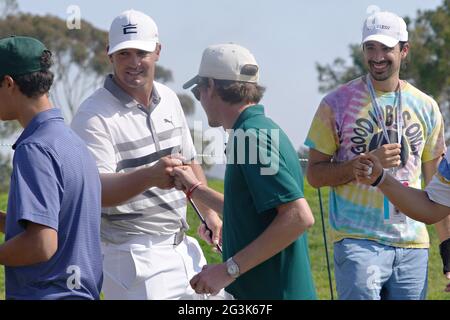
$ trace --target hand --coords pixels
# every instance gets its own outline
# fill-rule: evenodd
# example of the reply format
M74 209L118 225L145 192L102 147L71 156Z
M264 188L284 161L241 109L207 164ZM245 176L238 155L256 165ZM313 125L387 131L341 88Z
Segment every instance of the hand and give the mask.
M382 173L383 169L380 161L377 157L370 153L368 154L362 154L357 158L353 162L353 172L357 182L369 185L373 184Z
M194 276L190 281L191 286L197 294L208 294L217 295L220 291L222 289L226 287L234 281L235 279L228 275L225 263L220 264L205 265L200 273Z
M394 168L398 167L401 163L401 145L397 143L392 143L394 144L386 144L382 146L377 149L370 152L370 154L372 154L376 156L380 161L383 168Z
M153 185L159 188L164 189L170 189L175 186L174 179L171 175L172 171L173 171L174 167L180 166L184 163L179 159L168 157L162 157L158 162L147 169L151 171L150 176L153 182Z
M186 191L199 182L199 181L192 170L190 166L186 166L184 165L179 167L173 168L173 169L170 174L175 179L174 182L176 188L180 190Z
M218 244L222 245L222 221L218 215L213 210L213 212L206 214L204 218L208 227L212 232L212 236L203 223L200 224L198 230L197 230L200 237L208 243L214 245L214 246Z

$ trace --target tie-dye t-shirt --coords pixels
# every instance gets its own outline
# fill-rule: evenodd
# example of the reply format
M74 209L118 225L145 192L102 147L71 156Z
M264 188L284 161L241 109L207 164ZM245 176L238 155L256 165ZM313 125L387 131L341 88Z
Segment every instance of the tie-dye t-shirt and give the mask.
M438 171L425 189L430 199L435 202L445 206L450 207L450 149L448 149L444 159L441 162L439 166Z
M365 76L343 85L326 96L321 103L314 118L305 144L322 153L332 156L334 161L344 162L352 159L361 153L369 152L386 143L382 130L377 123L369 92L365 82ZM377 188L360 184L354 180L346 184L330 188L329 209L334 242L346 238L370 239L387 245L411 248L428 248L429 238L425 225L407 217L405 224L388 224L384 223L383 208L384 196ZM437 104L433 99L420 91L407 82L403 81L401 93L403 126L402 127L402 143L401 164L395 174L399 180L408 182L410 187L421 188L421 165L442 155L445 149L443 120ZM383 113L390 143L397 143L397 132L396 115L398 108L398 92L377 92L377 102Z

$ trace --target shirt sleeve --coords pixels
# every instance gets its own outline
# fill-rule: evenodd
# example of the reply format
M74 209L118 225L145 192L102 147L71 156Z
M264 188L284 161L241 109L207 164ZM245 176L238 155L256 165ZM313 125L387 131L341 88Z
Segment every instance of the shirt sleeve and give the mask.
M280 151L279 134L276 138L271 131L263 130L257 130L251 131L251 129L246 131L246 134L250 136L246 150L250 151L242 161L237 160L250 191L254 203L256 207L257 212L261 213L285 203L291 202L304 197L301 179L300 168L289 168L283 155ZM257 155L252 155L252 150L257 150ZM238 146L235 142L235 152L238 152ZM300 166L299 161L295 161L296 165ZM251 145L256 144L256 149ZM252 156L257 159L252 161ZM298 172L297 178L295 172Z
M429 184L426 186L425 190L431 200L437 203L445 206L450 207L450 162L449 164L450 156L450 151L448 150L444 159L440 163L437 173L433 177Z
M431 134L427 137L422 155L422 161L427 162L435 159L443 154L445 150L444 124L442 115L436 102L432 100L433 107L431 112L430 117L432 121L431 126Z
M84 142L96 161L99 173L115 173L116 171L117 165L113 143L107 127L102 119L96 115L83 111L76 114L71 123L71 127Z
M13 183L12 182L14 196L11 200L16 202L14 206L18 211L13 213L17 222L21 224L26 221L47 226L58 231L59 215L63 193L63 184L61 180L62 174L60 165L58 159L51 152L36 144L26 144L18 147L15 152L15 157L12 177Z
M312 121L305 143L305 145L322 153L332 156L339 148L339 139L336 127L335 117L334 112L330 106L323 99Z

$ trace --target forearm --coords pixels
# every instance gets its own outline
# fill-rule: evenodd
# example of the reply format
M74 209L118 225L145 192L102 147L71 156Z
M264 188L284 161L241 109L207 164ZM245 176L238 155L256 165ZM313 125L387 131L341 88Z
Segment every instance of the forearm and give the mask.
M128 173L106 173L100 174L102 189L102 206L105 207L117 206L142 193L153 186L151 176L144 170L136 170Z
M221 214L222 210L218 211L217 211L212 207L205 203L200 199L199 200L196 204L199 208L205 218L209 215L216 215L219 211ZM196 163L190 165L191 168L197 178L202 184L202 185L207 187L208 185L206 177L203 172L200 165ZM216 195L215 194L214 198L218 196ZM222 204L223 202L223 196L222 198Z
M353 173L352 160L349 161L341 162L342 163L332 162L319 162L313 163L308 166L307 175L308 182L314 187L318 188L326 186L337 186L352 182L355 178Z
M224 197L221 193L214 190L205 185L202 184L193 191L192 197L199 205L200 203L209 208L222 215L223 209Z
M26 266L48 261L55 254L56 250L49 242L49 241L38 236L31 235L26 232L20 234L0 245L0 264L6 266L15 267Z
M383 183L378 186L380 189L400 211L406 214L412 219L424 222L428 224L433 224L445 218L450 211L450 208L441 205L434 202L429 199L427 194L425 191L404 186L392 176L386 173L387 175Z
M263 233L246 247L233 256L233 258L239 266L241 274L246 272L277 254L291 244L302 234L313 225L314 221L312 214L305 199L300 199L296 201L302 202L302 206L305 210L300 211L293 209L282 213L278 213L273 221Z

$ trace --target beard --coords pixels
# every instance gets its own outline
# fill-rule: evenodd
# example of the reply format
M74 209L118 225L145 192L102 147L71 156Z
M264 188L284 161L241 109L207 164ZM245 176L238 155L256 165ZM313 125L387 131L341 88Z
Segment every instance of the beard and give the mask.
M392 62L388 61L383 62L384 66L381 68L377 68L376 66L381 64L370 61L368 63L368 68L369 72L374 80L379 81L384 81L389 79L394 73L394 71L392 67Z

